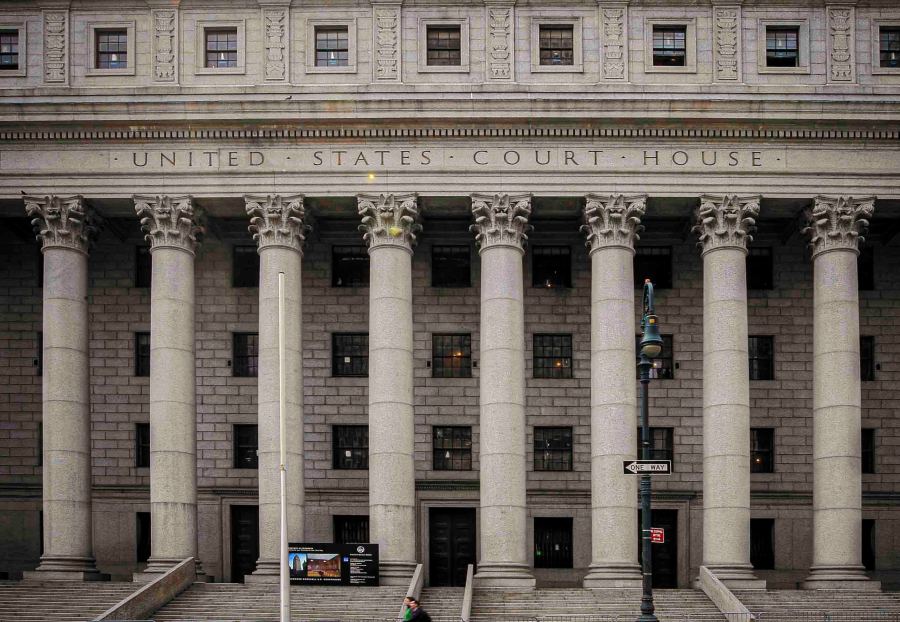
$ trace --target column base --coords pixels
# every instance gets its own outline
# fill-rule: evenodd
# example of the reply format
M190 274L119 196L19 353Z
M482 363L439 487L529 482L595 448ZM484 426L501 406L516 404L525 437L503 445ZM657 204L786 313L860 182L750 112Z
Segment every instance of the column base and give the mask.
M803 582L802 588L808 590L844 590L867 591L881 591L881 586L880 582L872 580L865 575L864 566L813 566L809 577Z
M146 568L142 571L133 573L132 578L133 582L138 583L148 583L157 579L163 574L167 572L183 560L172 558L151 558L148 561ZM208 582L210 579L205 573L202 568L200 560L195 558L196 582Z
M707 569L720 581L728 588L734 590L766 590L766 580L757 578L753 573L753 569L750 564L742 565L730 565L706 565Z
M592 564L583 581L583 587L587 589L623 589L634 588L639 589L643 586L640 568L637 564L615 563L607 563L605 564Z
M261 584L278 584L280 581L280 566L278 560L268 559L258 559L256 568L253 573L244 577L244 583Z
M59 581L63 580L74 581L97 581L108 580L108 576L104 575L97 570L94 558L90 557L42 556L38 568L33 571L27 571L23 573L23 580L48 581Z
M475 586L479 588L500 588L514 590L534 590L536 582L528 565L509 562L480 562L474 578Z
M408 587L415 571L417 565L415 561L381 561L379 564L379 585L388 586L401 586Z

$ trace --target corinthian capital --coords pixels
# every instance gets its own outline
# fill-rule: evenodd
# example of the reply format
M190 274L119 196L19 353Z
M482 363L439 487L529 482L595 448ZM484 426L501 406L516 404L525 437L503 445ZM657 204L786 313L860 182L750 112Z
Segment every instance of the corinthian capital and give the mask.
M746 251L749 243L753 239L752 234L756 228L756 219L759 213L761 197L728 195L721 196L703 195L699 198L701 203L697 213L697 224L692 228L699 236L699 245L704 254L717 248L730 247Z
M858 243L864 241L864 236L868 229L869 221L873 214L875 197L856 198L843 196L836 197L816 196L812 210L806 214L808 225L802 233L809 234L813 257L830 250L849 250L858 253Z
M469 229L476 234L476 240L481 250L496 245L512 246L522 251L528 232L533 228L527 223L531 213L531 194L517 195L499 194L489 195L475 193L472 197L472 211L476 222Z
M56 196L42 197L24 196L26 214L32 218L32 224L43 249L54 247L65 248L87 253L99 230L99 220L85 204L81 196L62 197Z
M251 217L249 229L260 250L267 247L283 247L292 249L301 253L305 239L306 226L304 222L305 212L302 195L285 196L277 195L245 195L246 212Z
M158 247L173 247L193 253L203 230L197 223L191 196L147 196L135 195L133 198L137 215L141 218L140 224L146 239L151 243L151 251Z
M370 249L380 246L394 246L404 248L411 251L416 242L417 233L421 228L417 221L419 214L417 206L417 196L413 194L359 194L358 199L358 211L362 219L359 229L364 232L363 237Z
M603 247L624 247L633 251L634 243L640 239L639 235L644 229L641 221L646 209L647 194L637 195L598 195L588 194L586 198L584 213L585 224L581 227L587 238L587 245L591 252Z

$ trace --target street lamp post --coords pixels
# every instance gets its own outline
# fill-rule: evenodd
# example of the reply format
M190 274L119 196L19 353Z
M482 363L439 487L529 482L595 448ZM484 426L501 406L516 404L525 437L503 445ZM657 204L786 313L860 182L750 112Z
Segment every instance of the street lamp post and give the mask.
M663 340L659 333L658 320L654 313L653 294L653 286L650 280L646 278L643 289L643 312L641 324L642 332L638 365L641 388L641 432L642 460L650 460L649 393L650 370L652 366L651 359L658 357L662 350ZM651 522L651 477L649 472L642 472L640 485L641 511L642 578L643 592L641 603L641 614L636 622L659 622L654 613L652 586Z

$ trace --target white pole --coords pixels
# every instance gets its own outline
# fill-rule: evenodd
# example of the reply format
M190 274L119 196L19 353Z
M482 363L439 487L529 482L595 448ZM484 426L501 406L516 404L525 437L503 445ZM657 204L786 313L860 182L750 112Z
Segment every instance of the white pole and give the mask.
M285 382L285 332L284 309L285 305L284 296L284 272L279 272L278 277L278 345L279 367L279 430L280 452L280 622L290 622L291 618L290 609L289 570L287 562L288 547L286 498L286 473L285 416L286 405Z

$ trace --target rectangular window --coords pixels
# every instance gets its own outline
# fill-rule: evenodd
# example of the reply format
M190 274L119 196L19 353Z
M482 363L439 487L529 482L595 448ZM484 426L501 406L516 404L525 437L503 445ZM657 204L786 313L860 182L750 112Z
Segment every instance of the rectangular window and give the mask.
M636 289L642 289L646 278L650 279L655 289L668 289L672 287L672 251L671 247L640 246L635 248L634 268L635 284Z
M467 471L472 469L472 428L467 426L433 426L433 469L445 471Z
M887 68L900 68L900 26L882 26L879 30L880 67Z
M259 287L260 261L256 246L234 246L232 254L232 267L233 287Z
M36 452L36 466L42 467L43 463L43 426L42 422L37 423L36 439L37 443Z
M332 285L336 287L367 287L369 283L369 269L370 263L367 249L363 246L334 246L332 250Z
M44 259L41 245L39 243L36 247L35 263L36 263L36 285L39 289L43 287L44 267Z
M862 547L861 551L862 555L862 562L866 570L872 571L876 570L876 542L875 519L862 519Z
M534 471L573 471L572 427L534 427Z
M366 377L368 373L368 333L333 333L332 338L332 377Z
M800 35L798 26L766 26L766 67L799 67L799 45Z
M19 70L19 33L18 29L7 30L0 30L0 70Z
M550 288L571 287L571 251L569 247L563 246L540 246L532 248L532 286Z
M773 289L773 257L771 248L750 248L749 253L746 259L747 281L747 287L751 290L769 290Z
M135 345L134 349L135 363L135 376L150 376L150 332L137 332L135 335Z
M135 467L140 468L149 468L150 464L150 423L135 423Z
M774 379L774 337L770 336L749 336L749 372L750 380L770 380Z
M36 375L38 376L42 376L43 370L43 335L41 331L36 334L36 355L35 359Z
M859 291L873 291L876 289L875 284L875 269L874 254L873 247L861 247L857 262L858 282Z
M232 368L233 376L238 377L258 377L258 333L233 333L233 364Z
M555 379L572 378L572 334L533 334L533 378L550 378Z
M774 428L751 428L751 473L770 473L774 472Z
M574 65L574 25L559 25L541 24L539 28L539 53L540 65Z
M458 66L462 65L461 54L461 27L457 25L449 25L447 26L427 26L426 32L427 46L427 66Z
M333 430L333 468L345 470L350 469L368 469L368 427L364 425L334 425Z
M674 358L673 335L661 335L663 342L663 348L658 357L651 359L652 366L650 370L650 375L651 379L670 379L674 378ZM641 336L637 334L635 343L636 363L640 361L640 344ZM640 378L640 370L636 368L637 378Z
M350 544L369 543L369 517L366 515L333 515L334 538L334 542L340 544Z
M258 426L254 424L235 424L233 427L233 444L234 468L241 469L258 469Z
M876 473L875 429L871 428L863 428L861 431L861 465L862 473L867 474L872 474Z
M775 565L774 544L774 519L750 519L750 560L753 568L758 570L765 569L774 569Z
M150 248L145 246L138 246L135 250L135 270L134 287L139 288L150 288L152 279L152 264Z
M349 35L347 26L315 26L315 66L320 67L347 67L349 63Z
M681 67L686 66L686 39L687 27L683 25L653 25L653 66Z
M472 374L471 336L467 334L433 334L432 363L432 377L439 378L469 378Z
M573 519L569 517L540 518L534 517L534 568L573 568Z
M432 287L471 287L471 254L469 246L440 246L434 245L432 249Z
M238 33L236 28L211 28L205 30L206 68L238 68Z
M151 548L151 512L136 512L136 556L138 564L147 562L150 556Z
M672 461L674 469L674 429L663 427L650 427L650 460L667 460ZM641 429L638 427L637 438L637 455L638 459L643 459Z
M875 381L875 340L874 336L860 336L860 363L861 381Z
M95 42L96 46L95 55L95 67L98 69L118 69L127 68L127 50L128 46L127 35L127 30L120 30L98 30L95 35Z

